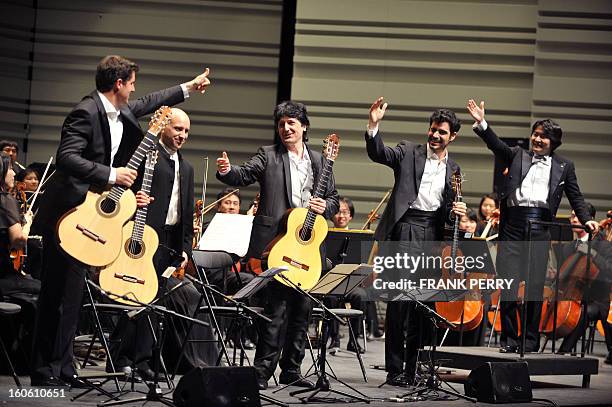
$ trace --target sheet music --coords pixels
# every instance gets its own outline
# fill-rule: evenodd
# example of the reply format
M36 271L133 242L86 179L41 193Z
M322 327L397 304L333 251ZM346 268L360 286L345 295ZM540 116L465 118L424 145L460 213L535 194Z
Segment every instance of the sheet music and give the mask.
M243 257L247 253L251 232L254 217L250 215L216 213L199 242L198 249L206 251L222 251Z

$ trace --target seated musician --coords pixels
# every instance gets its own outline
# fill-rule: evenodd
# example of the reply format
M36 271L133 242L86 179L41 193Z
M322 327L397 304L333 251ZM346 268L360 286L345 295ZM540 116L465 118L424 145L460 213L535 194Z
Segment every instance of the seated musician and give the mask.
M10 157L11 162L11 166L16 175L18 175L26 168L18 162L17 159L19 151L19 147L17 142L9 140L0 140L0 151L6 154Z
M233 266L222 268L205 269L206 275L210 283L219 287L225 294L234 294L243 286L252 280L253 276L249 273L241 271L242 265L238 260ZM217 195L216 213L233 214L240 214L241 200L240 191L233 188L224 188ZM204 222L202 226L204 232L211 222Z
M590 323L601 321L603 327L606 345L608 353L605 363L612 364L612 326L607 322L610 306L610 295L612 271L612 243L604 240L600 233L593 237L591 252L592 261L599 270L598 277L589 284L583 293L583 298L588 301L587 316L581 314L580 320L577 326L569 335L565 337L559 349L559 353L570 353L574 348ZM588 233L582 229L574 229L575 241L564 244L561 250L561 258L565 259L577 252L586 255L587 249ZM595 218L596 210L591 203L585 202L591 220ZM576 215L573 211L570 219L571 225L581 225Z
M486 227L488 222L494 214L494 210L499 209L499 201L496 193L491 193L483 196L480 201L478 211L478 222L476 234L479 236L482 234ZM491 236L498 233L497 225L490 227L487 235Z
M352 200L349 197L339 196L340 209L332 218L334 228L349 230L349 223L353 218L355 210ZM367 294L362 287L357 287L348 294L344 299L340 299L340 303L349 302L352 309L360 310L366 313L366 304ZM330 334L331 343L330 352L335 353L340 346L339 324L334 320L331 325ZM362 323L362 318L351 318L350 321L352 330L356 338L359 334ZM350 338L347 347L347 351L365 353L359 342L355 343ZM337 303L332 306L338 306Z
M460 219L459 228L461 230L472 234L473 235L475 234L477 229L478 219L475 211L471 209L468 209L466 214L462 215Z

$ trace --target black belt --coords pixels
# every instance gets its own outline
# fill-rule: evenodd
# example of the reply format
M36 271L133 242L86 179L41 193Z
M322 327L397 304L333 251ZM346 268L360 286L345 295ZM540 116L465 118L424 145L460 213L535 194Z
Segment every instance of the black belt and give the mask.
M516 218L529 219L534 219L546 221L552 221L552 215L549 209L544 208L513 206L514 207L507 207L506 209L508 217Z
M418 220L429 223L433 223L437 222L437 218L438 212L436 211L424 211L416 209L408 209L404 214L399 220L399 222L409 223L412 221Z

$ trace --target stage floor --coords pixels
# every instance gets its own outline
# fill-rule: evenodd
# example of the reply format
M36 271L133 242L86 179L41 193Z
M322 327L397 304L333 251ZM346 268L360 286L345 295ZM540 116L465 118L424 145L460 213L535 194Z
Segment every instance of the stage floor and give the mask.
M597 343L594 356L598 358L599 374L591 376L591 388L582 389L580 376L539 376L532 378L534 398L553 400L558 406L612 406L612 366L603 364L604 346ZM381 406L398 406L397 402L390 401L391 397L405 393L410 389L398 388L385 385L380 389L376 387L385 380L386 373L373 367L384 364L384 341L368 342L368 351L363 355L369 382L364 383L355 354L344 351L327 358L338 377L373 399L370 405ZM91 394L71 403L70 398L81 390L67 391L65 398L10 398L10 389L17 389L10 376L0 376L0 405L35 406L51 407L72 405L79 406L95 406L107 398ZM263 393L293 405L303 405L299 400L289 395L289 388L273 394L276 389L273 385ZM419 406L441 405L460 406L475 405L459 398L458 400L420 401L410 402L410 405ZM454 370L452 375L456 380L466 376L470 371ZM308 352L303 367L304 372L313 362ZM331 388L351 392L340 385L333 383ZM454 387L463 393L463 384L451 383ZM541 402L534 402L529 405L543 406L549 404ZM108 383L103 388L110 390L115 387ZM23 384L28 384L29 389L29 378L23 377ZM329 403L309 404L316 406L330 405ZM337 405L342 406L348 402L340 400ZM142 391L146 387L141 384L136 387ZM147 403L147 405L162 405L159 403ZM355 403L351 405L367 405L364 403ZM250 351L248 355L252 358L254 352ZM128 395L124 398L130 398L134 395ZM342 344L347 344L344 338ZM520 404L505 404L508 406ZM321 396L328 396L322 392ZM486 405L484 402L477 405ZM163 390L168 391L164 385Z

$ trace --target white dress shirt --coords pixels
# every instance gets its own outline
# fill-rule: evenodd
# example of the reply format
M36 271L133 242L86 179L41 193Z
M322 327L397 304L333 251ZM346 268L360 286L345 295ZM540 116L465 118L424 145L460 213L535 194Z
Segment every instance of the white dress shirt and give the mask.
M166 147L160 139L159 143L169 155L171 160L174 161L174 178L170 201L166 217L165 224L168 225L176 225L179 220L180 187L179 160L177 152L173 152Z
M101 100L105 110L109 126L111 138L111 155L110 157L111 169L108 181L109 184L114 184L116 180L116 169L112 168L112 164L121 142L123 130L123 124L121 118L120 119L121 111L117 110L104 94L98 91L97 93Z
M291 200L294 207L308 207L308 202L312 194L314 179L311 161L307 149L304 147L302 159L298 155L292 152L288 152L290 164L291 184L291 189L292 193Z
M552 159L550 155L542 156L534 156L532 158L532 162L528 172L521 184L514 192L509 195L506 202L508 206L534 207L543 208L548 208L549 183L552 166ZM482 131L487 130L488 124L484 119L479 123L474 123L473 127L478 128Z
M427 143L427 156L424 171L419 188L418 194L416 200L409 206L410 208L425 211L436 211L442 205L443 199L443 194L446 181L446 169L449 155L447 151L445 158L440 159ZM378 125L375 129L371 130L367 127L367 132L370 137L375 137L378 132Z

